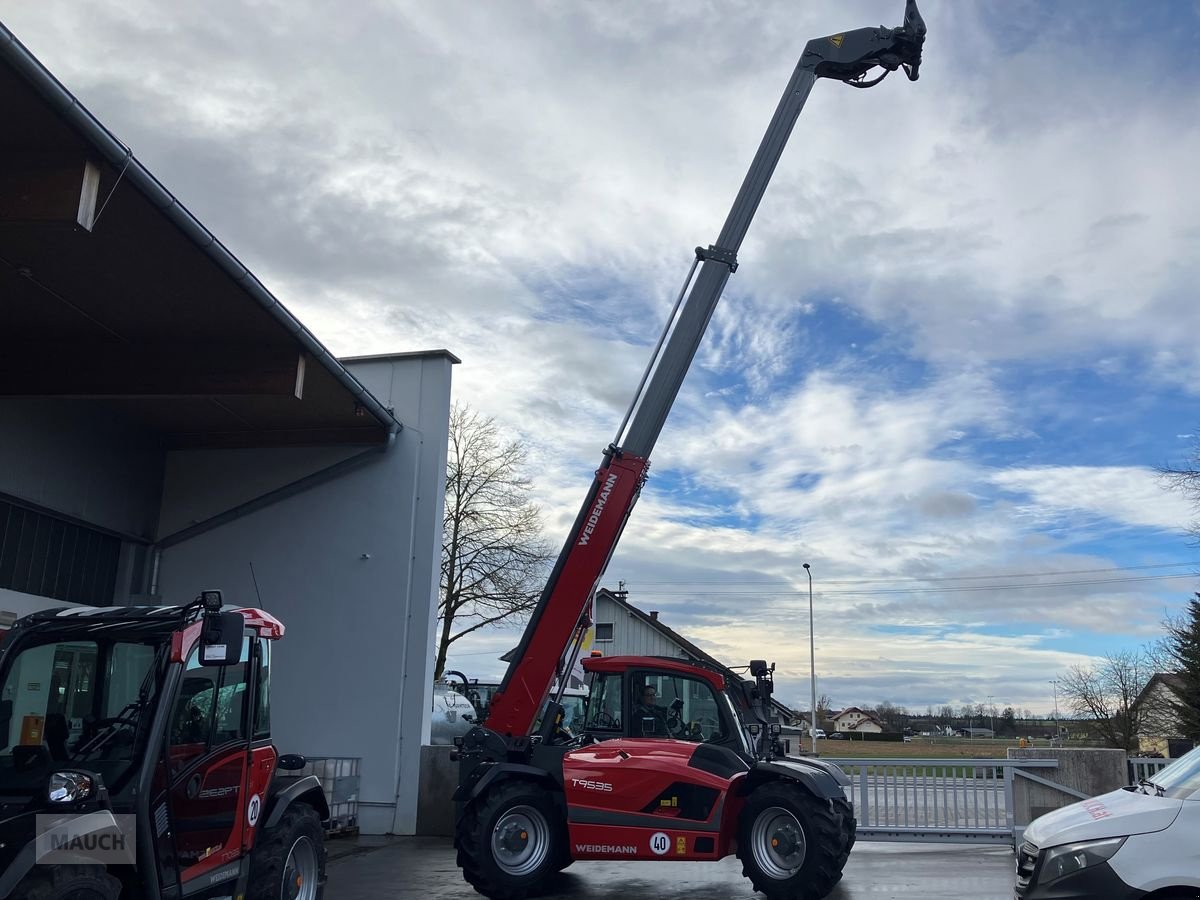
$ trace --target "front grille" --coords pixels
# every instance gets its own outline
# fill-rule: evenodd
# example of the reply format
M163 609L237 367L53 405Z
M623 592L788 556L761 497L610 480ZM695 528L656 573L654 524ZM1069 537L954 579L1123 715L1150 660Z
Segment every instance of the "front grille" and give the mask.
M1039 848L1027 841L1022 843L1018 851L1016 863L1016 898L1022 898L1033 883L1039 852Z

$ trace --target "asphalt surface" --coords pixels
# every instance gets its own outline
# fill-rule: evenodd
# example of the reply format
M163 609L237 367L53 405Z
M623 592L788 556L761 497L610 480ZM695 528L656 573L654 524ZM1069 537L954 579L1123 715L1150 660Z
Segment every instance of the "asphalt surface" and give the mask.
M1008 847L859 842L852 853L841 882L829 896L829 900L976 900L1013 900L1014 856ZM379 900L383 898L434 900L471 900L480 896L461 878L449 838L394 838L339 847L332 841L326 900ZM641 897L662 900L761 900L741 873L740 863L733 857L715 863L703 862L656 863L652 862L578 862L559 875L547 899L584 898L588 900L634 900Z

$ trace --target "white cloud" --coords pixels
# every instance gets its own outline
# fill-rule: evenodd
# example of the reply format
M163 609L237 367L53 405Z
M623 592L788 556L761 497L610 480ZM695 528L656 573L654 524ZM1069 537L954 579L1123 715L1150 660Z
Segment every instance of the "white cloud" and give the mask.
M656 454L651 480L610 571L631 581L766 579L779 591L799 590L798 562L811 561L824 578L905 578L1097 568L1127 562L1117 547L1081 559L1071 541L1155 528L1161 543L1141 552L1157 560L1182 555L1173 534L1190 516L1178 497L1159 491L1148 468L1161 459L1078 455L1072 467L1033 455L998 464L996 456L1071 401L1070 375L1092 371L1108 386L1157 393L1200 385L1198 280L1200 123L1190 82L1167 78L1169 54L1125 58L1120 68L1098 66L1094 37L1076 32L1076 17L1052 10L1017 53L979 5L930 2L927 63L916 85L895 76L871 92L820 83L795 130ZM212 3L200 7L134 2L46 0L5 9L6 24L339 355L444 347L462 357L454 390L528 443L550 535L563 535L619 419L696 246L713 241L805 39L855 26L898 21L899 0L762 4L490 2ZM1061 668L1079 654L1048 634L1150 633L1162 611L1143 592L1106 586L863 597L830 594L820 627L832 676L853 690L884 689L918 671L949 686ZM771 633L789 672L805 668L794 596L781 592L722 611L723 598L691 603L680 623L742 657ZM1018 398L1012 376L1036 369L1042 382ZM905 638L871 631L880 622L917 628ZM1111 32L1132 35L1130 16L1113 13ZM1190 406L1165 430L1190 426Z
M1028 495L1033 504L1024 508L1024 513L1035 519L1080 518L1088 519L1100 517L1122 524L1182 532L1193 514L1183 495L1165 492L1155 471L1140 467L1104 467L1060 466L1007 470L996 473L991 480L1005 490Z

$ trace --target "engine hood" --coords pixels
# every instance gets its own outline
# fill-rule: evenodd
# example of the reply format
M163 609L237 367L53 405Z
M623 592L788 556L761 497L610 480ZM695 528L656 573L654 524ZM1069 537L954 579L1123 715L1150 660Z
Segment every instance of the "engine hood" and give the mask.
M1056 810L1038 818L1025 830L1024 839L1041 849L1068 843L1156 832L1167 828L1177 817L1184 801L1150 795L1122 789Z

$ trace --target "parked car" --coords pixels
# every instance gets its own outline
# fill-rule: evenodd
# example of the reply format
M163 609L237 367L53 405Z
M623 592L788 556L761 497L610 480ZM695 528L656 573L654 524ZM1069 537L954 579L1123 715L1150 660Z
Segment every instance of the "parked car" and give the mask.
M829 735L828 734L828 739L833 740L843 740L844 736L839 732L835 732Z
M910 735L903 735L903 739L902 737L903 742L908 743L913 741L913 737Z
M1196 835L1200 827L1200 749L1196 749L1137 784L1055 810L1034 820L1024 832L1024 841L1018 849L1016 897L1020 900L1069 897L1133 898L1152 893L1156 897L1194 897L1200 878L1200 863L1195 852Z
M814 736L818 739L826 739L826 734L823 729L817 728L815 731Z

